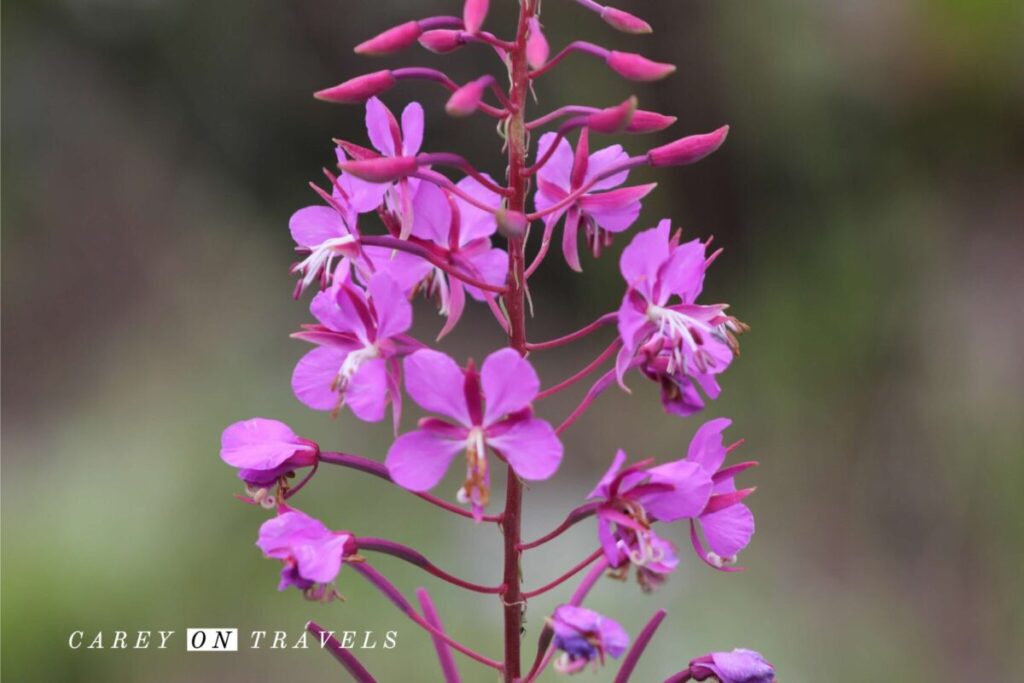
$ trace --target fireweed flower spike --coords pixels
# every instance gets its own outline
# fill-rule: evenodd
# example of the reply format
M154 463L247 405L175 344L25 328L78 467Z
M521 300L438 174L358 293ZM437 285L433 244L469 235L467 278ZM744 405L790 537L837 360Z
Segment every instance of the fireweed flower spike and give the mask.
M329 601L338 596L332 585L341 568L343 559L354 551L353 537L349 534L330 530L322 522L294 509L284 508L277 516L263 523L260 529L257 545L267 558L281 560L284 564L277 590L282 591L293 586L302 591L307 599L319 601Z
M253 501L271 508L276 502L269 490L294 470L316 465L320 447L314 442L297 436L289 426L280 421L262 418L253 418L235 423L225 429L222 435L220 456L224 462L239 469L238 476L244 482Z
M579 229L582 223L591 251L598 257L602 248L610 243L611 234L625 231L636 221L641 209L640 200L654 189L655 184L619 188L627 179L629 171L622 171L599 181L573 203L546 216L545 237L549 239L556 224L565 216L565 224L562 244L564 257L572 269L581 271L577 246ZM614 145L589 154L588 128L581 131L575 154L564 138L558 139L555 133L545 133L538 142L537 160L550 156L537 173L538 190L535 196L536 211L545 211L588 183L597 176L627 159L627 155L621 146ZM558 142L553 153L549 148Z
M547 621L554 634L554 646L561 654L554 667L561 673L577 673L593 662L595 666L604 665L606 655L616 659L625 652L629 645L629 636L619 623L613 620L589 609L571 605L560 605Z
M526 330L535 303L550 299L532 277L546 260L559 227L565 262L578 272L580 232L595 259L617 234L633 228L652 184L626 186L630 170L694 164L719 149L729 127L628 150L614 141L592 152L591 137L657 133L676 122L672 115L640 109L635 95L600 107L578 102L534 112L547 84L543 76L580 53L633 82L669 77L675 66L587 41L573 39L554 53L541 25L541 0L517 0L516 20L502 27L489 12L490 0L452 0L447 14L401 21L354 47L361 56L393 55L417 44L449 61L463 53L475 60L457 81L439 68L408 65L367 72L314 94L323 101L365 106L368 146L335 138L337 161L312 188L321 202L299 209L288 223L299 257L292 270L299 280L295 295L315 289L309 308L315 320L292 336L315 346L296 363L292 391L306 407L334 413L346 408L362 421L383 421L390 405L395 436L382 460L319 446L278 421L258 418L230 425L223 434L221 456L247 485L248 499L277 514L260 527L258 545L265 555L283 563L279 588L296 587L311 599L328 600L343 563L434 641L444 682L485 678L465 667L489 667L503 683L535 683L551 663L565 674L616 662L615 683L628 683L666 612L658 609L631 641L619 623L584 606L590 592L604 577L623 579L633 570L645 592L661 584L683 559L668 535L688 522L691 543L703 562L729 573L754 532L753 515L743 502L753 489L737 489L735 477L756 463L726 464L722 433L730 422L714 419L698 429L685 456L671 462L627 461L628 444L610 444L615 460L586 500L545 533L525 541L522 531L530 500L526 486L555 476L563 457L562 434L582 419L600 394L638 372L660 384L663 407L676 416L692 415L720 393L717 378L738 356L737 334L747 329L720 304L697 303L711 262L707 241L682 242L667 221L633 236L620 257L625 296L594 322L546 341L532 340ZM472 519L500 533L500 575L478 583L451 574L411 547L383 538L350 535L290 507L309 481L330 465L404 489L458 520ZM443 626L424 589L419 590L421 612L386 576L358 553L386 554L462 590L496 596L503 632L500 654L476 652ZM421 152L426 117L419 103L406 104L398 117L379 99L404 80L426 81L447 91L446 112L476 126L481 115L496 122L502 161L468 159L457 150ZM451 357L409 336L414 306L424 306L419 293L434 301L445 320L437 340L455 331L469 299L485 303L505 339L461 367ZM775 671L758 653L739 650L700 656L665 682L717 680L721 683L772 683ZM538 578L525 554L595 516L598 536L586 556L567 559L558 576ZM530 357L604 333L611 337L597 357L580 359L542 385ZM644 19L596 0L576 0L547 7L549 12L588 12L619 32L644 35L653 29ZM547 399L583 382L591 383L578 404L554 424ZM548 619L526 618L535 599L574 582L572 592ZM377 680L342 644L328 636L325 646L356 681ZM458 502L431 493L458 458ZM403 393L426 412L413 429L400 429ZM503 509L487 513L493 474L504 482ZM523 644L536 639L532 663L524 665ZM419 667L404 678L437 678ZM307 629L321 636L327 631L312 621ZM288 482L301 470L306 474L294 487Z
M316 344L316 348L302 357L293 371L292 386L296 397L310 408L337 413L345 405L360 419L371 422L382 420L388 401L393 403L397 425L400 408L398 357L415 349L418 345L404 334L412 324L412 308L404 293L389 275L380 272L369 279L366 291L350 280L339 281L331 288L318 293L310 303L310 312L319 320L319 325L309 325L292 337Z
M486 452L489 447L507 463L516 476L529 480L543 480L553 475L561 462L563 447L549 423L533 417L530 404L539 391L539 380L531 364L512 349L503 349L488 355L478 373L472 364L464 371L447 355L431 350L421 350L409 356L404 363L406 389L415 402L426 410L443 414L452 421L430 418L421 421L419 429L400 436L387 454L386 465L395 483L414 491L427 491L438 484L456 455L463 451L466 457L466 481L459 491L459 500L470 504L478 518L489 501L490 472Z
M735 335L746 330L747 326L726 313L726 304L699 305L694 302L702 291L705 272L711 261L706 255L706 244L695 240L680 245L677 237L670 236L670 221L665 219L655 228L638 233L623 252L619 267L628 287L618 313L618 327L623 344L616 365L620 384L628 368L638 365L643 373L661 384L663 405L668 412L684 416L700 411L704 406L697 385L713 400L721 391L715 377L727 368L739 350Z

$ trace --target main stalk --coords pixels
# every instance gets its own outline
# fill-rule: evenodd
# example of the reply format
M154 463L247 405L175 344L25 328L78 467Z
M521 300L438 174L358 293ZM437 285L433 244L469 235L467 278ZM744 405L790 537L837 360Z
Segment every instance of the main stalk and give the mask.
M509 466L507 473L506 503L502 521L504 537L504 650L504 681L511 683L520 678L520 658L521 635L525 603L521 589L520 552L521 534L522 484ZM511 192L508 202L510 211L525 212L527 182L522 172L526 165L527 143L525 121L525 109L529 87L529 77L526 58L526 43L529 21L536 8L536 0L521 0L515 46L510 55L511 82L508 96L513 109L507 123L508 181ZM508 289L504 299L509 321L509 344L522 354L526 354L525 309L525 242L523 236L510 236L508 242L509 272Z

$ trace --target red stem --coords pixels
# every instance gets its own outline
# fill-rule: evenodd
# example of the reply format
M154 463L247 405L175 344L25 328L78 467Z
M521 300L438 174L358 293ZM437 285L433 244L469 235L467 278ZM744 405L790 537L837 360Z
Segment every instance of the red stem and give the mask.
M537 394L536 399L542 399L557 393L570 386L576 382L584 378L598 368L609 358L615 354L621 345L621 341L617 339L596 358L590 363L577 373L558 384Z
M537 589L523 593L523 598L528 599L541 595L560 585L580 572L603 555L603 550L599 548L586 558L562 575L545 585Z
M580 329L565 336L544 342L532 343L527 343L527 349L531 351L542 350L562 346L587 336L591 333L603 326L617 321L618 313L612 312L603 315L591 323Z
M444 640L432 635L432 638L445 682L446 683L460 683L461 680L450 648ZM444 632L444 628L430 595L425 588L419 587L416 592L424 618L429 624L439 631Z

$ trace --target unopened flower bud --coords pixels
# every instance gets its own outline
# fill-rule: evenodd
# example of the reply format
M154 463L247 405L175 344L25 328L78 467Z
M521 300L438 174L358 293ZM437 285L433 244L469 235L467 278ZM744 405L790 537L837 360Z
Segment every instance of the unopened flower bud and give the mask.
M627 12L611 7L604 7L600 14L601 18L609 25L618 30L626 33L641 34L651 33L653 28L645 21Z
M648 158L651 165L656 167L693 164L716 151L723 143L729 131L729 126L724 126L710 133L687 136L668 144L653 149L648 152Z
M487 15L489 7L489 0L465 0L463 14L463 20L465 28L469 33L474 34L479 32Z
M434 53L443 54L457 50L466 44L461 31L445 29L438 29L424 32L419 38L419 43L426 49Z
M636 110L625 130L630 133L648 133L660 131L672 125L677 119L677 117L665 115L656 112L643 110Z
M475 112L479 106L485 89L490 83L493 77L484 76L467 83L453 92L445 106L446 112L453 116L467 116Z
M629 124L636 111L637 101L636 96L631 96L621 104L603 109L590 115L586 119L585 125L593 131L609 134L621 131Z
M384 55L399 51L413 44L423 32L417 21L410 21L389 29L372 38L357 45L354 49L357 54L372 55Z
M339 162L338 166L344 171L364 180L375 183L381 183L392 182L416 172L419 164L415 156L400 156L398 157L385 157Z
M496 220L499 232L508 239L520 239L525 235L529 222L526 217L522 212L500 209L496 215Z
M333 87L318 91L313 95L318 99L331 102L348 104L364 102L374 96L384 92L394 86L396 80L389 70L383 70L356 77Z
M528 65L534 69L539 69L547 63L550 51L548 42L543 32L538 18L534 17L529 20L529 34L526 44L526 54Z
M637 54L614 51L610 51L606 58L606 62L615 72L628 79L638 81L651 81L663 78L674 72L677 68L671 64L656 62Z

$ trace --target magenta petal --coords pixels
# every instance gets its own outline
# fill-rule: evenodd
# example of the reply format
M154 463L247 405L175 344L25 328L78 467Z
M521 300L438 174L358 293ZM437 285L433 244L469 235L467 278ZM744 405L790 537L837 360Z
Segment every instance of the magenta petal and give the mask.
M664 295L674 294L678 296L686 303L693 303L702 290L706 263L705 257L706 249L704 244L695 239L676 247L669 258L662 266L660 270L660 276L661 290Z
M385 464L393 480L402 487L414 491L426 491L437 485L443 477L456 454L465 448L465 442L450 439L430 430L420 429L402 435L393 443L386 457Z
M372 97L366 103L366 115L365 122L369 138L374 147L382 154L389 157L396 156L395 142L391 127L393 116L390 111L378 97Z
M318 246L327 240L348 235L348 231L337 211L331 207L323 206L309 206L296 211L289 220L289 228L292 238L298 245L312 248Z
M508 270L508 257L505 251L496 248L486 250L470 257L464 265L468 273L474 277L490 284L501 285L506 282ZM466 284L466 291L477 301L482 301L486 298L482 290ZM458 263L462 264L463 260L458 258Z
M624 558L623 553L619 550L617 540L613 532L611 521L599 515L598 522L598 538L605 556L608 562L611 567L618 567Z
M643 293L650 300L662 264L669 258L669 235L671 223L669 219L664 219L654 228L637 233L631 242L623 251L620 261L620 270L627 284ZM660 305L665 301L650 301Z
M433 183L426 182L420 184L412 203L413 221L412 234L422 239L427 240L447 249L449 245L449 233L451 228L452 216L451 205L445 192Z
M497 230L497 223L494 214L479 208L463 200L456 198L460 216L460 233L459 246L463 246L474 240L491 236ZM486 187L474 178L470 176L466 176L456 184L459 189L483 204L497 208L501 206L501 199L499 195ZM493 181L488 175L484 174L485 179Z
M548 422L533 418L517 422L498 437L487 437L487 443L502 455L519 477L529 480L541 480L549 478L558 470L563 454L563 447L554 430Z
M408 330L412 324L412 306L399 284L388 273L378 273L369 280L367 287L376 312L377 324L376 337L377 341L395 336Z
M223 461L234 467L267 470L277 467L297 452L314 450L310 444L302 442L289 426L280 421L261 418L253 418L248 420L237 422L225 429L222 435L220 456Z
M345 395L346 406L361 420L369 422L378 422L384 417L387 401L387 376L386 361L379 358L363 361L350 380Z
M688 517L697 517L707 504L713 488L711 474L695 463L685 460L679 460L650 469L651 483L666 483L672 486L672 491L652 494L644 497L644 505L647 511L660 520L668 522Z
M543 181L565 189L570 188L570 178L574 160L573 150L567 140L563 138L559 140L555 151L547 162L537 173L538 181ZM547 153L548 149L554 142L557 137L555 133L548 132L541 136L538 142L537 153L537 160L542 159Z
M405 358L403 363L406 389L411 398L425 410L439 413L451 418L464 425L470 425L470 420L464 390L464 373L452 358L443 353L429 349L422 349Z
M629 228L637 219L641 210L640 199L653 190L656 185L652 183L647 185L627 187L596 194L588 194L581 197L579 204L582 210L592 217L600 227L611 232L620 232Z
M481 369L481 384L486 404L485 408L484 425L492 424L503 416L526 408L538 393L540 385L539 377L531 364L512 348L505 348L490 354L485 360Z
M755 531L755 520L752 512L746 505L739 503L714 513L705 514L700 517L700 521L707 544L716 553L723 558L734 557L748 545Z
M349 351L333 347L320 347L310 351L303 356L296 365L292 377L292 389L297 399L312 409L326 411L334 410L340 404L341 395L331 387Z
M575 205L571 205L568 210L563 230L562 248L564 258L571 269L578 272L582 271L578 253L578 231L581 218L580 209Z
M709 475L713 475L722 466L727 454L723 441L722 432L731 425L731 420L727 418L716 418L705 423L697 430L688 447L687 460L701 466Z
M387 273L398 285L401 290L407 295L425 278L432 272L433 268L431 264L420 257L406 252L383 247L365 247L363 251L372 264L373 271ZM370 270L361 264L364 270ZM363 279L369 279L363 274Z
M584 184L605 171L627 160L629 156L620 145L613 145L591 154L588 160L587 171ZM629 171L627 170L612 175L599 181L591 187L591 191L598 191L617 187L627 180Z
M610 495L610 486L627 460L627 455L624 450L618 449L611 465L595 487L588 495L586 499L603 498L608 498Z
M412 102L405 107L402 113L401 122L403 141L403 151L406 156L413 156L419 152L422 144L424 131L424 112L422 106L417 102Z
M617 313L617 325L619 333L624 345L624 350L631 356L644 336L645 327L653 327L642 309L638 308L636 299L640 296L632 289L628 289Z

